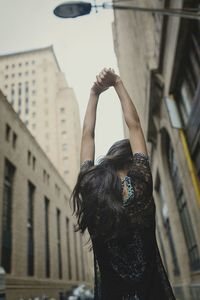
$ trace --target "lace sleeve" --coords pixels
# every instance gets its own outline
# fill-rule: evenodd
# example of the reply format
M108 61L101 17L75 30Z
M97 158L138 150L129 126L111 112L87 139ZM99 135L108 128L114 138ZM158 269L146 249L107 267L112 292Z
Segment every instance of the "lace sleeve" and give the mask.
M138 152L133 154L132 161L129 170L128 174L132 179L136 185L138 184L142 184L142 183L147 187L149 188L149 193L152 188L152 176L151 172L150 161L149 156L143 153Z
M128 175L131 179L134 195L126 205L127 212L130 217L131 223L140 222L145 222L145 216L152 213L152 209L154 208L153 197L153 186L151 169L149 156L143 153L138 153L133 154L131 165L129 170Z

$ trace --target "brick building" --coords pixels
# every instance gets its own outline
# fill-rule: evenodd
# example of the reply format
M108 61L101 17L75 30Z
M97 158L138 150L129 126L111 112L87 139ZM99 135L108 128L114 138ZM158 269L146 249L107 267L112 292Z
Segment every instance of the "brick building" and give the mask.
M148 149L151 160L154 186L154 195L157 211L157 237L165 266L177 297L181 300L195 300L200 299L200 191L199 183L200 177L200 49L200 22L196 20L182 19L175 17L166 17L156 14L131 11L123 11L115 10L115 17L113 25L113 32L115 49L121 76L137 108L148 145ZM131 1L133 5L145 7L160 8L170 8L195 7L199 6L199 1L158 1L141 1ZM172 105L181 126L174 124L174 119L170 111ZM128 137L128 131L124 121L124 128L125 136Z
M27 299L45 295L59 300L59 293L63 292L70 288L73 284L77 284L81 282L88 284L92 283L92 272L91 257L85 244L85 237L81 237L80 233L74 233L74 227L75 221L69 205L69 198L71 191L69 187L21 120L7 101L4 95L0 92L0 134L1 138L0 149L0 255L1 260L0 264L6 272L6 295L8 300Z

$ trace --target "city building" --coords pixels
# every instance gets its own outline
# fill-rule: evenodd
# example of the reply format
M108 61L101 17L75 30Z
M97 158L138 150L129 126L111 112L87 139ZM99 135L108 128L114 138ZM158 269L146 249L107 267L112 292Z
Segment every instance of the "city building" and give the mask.
M73 188L80 165L79 157L80 149L80 137L81 129L80 124L79 107L73 89L68 86L63 73L60 68L52 46L49 47L4 55L0 55L0 88L6 96L8 100L37 141L69 186Z
M34 299L45 295L52 299L60 299L60 295L76 284L83 283L90 286L93 279L91 255L86 244L87 238L74 230L76 222L69 204L69 199L71 192L70 188L21 120L1 91L0 94L0 134L1 138L0 149L0 254L1 277L3 268L6 273L6 296L8 300L25 299Z
M200 184L200 69L200 21L189 19L181 19L177 17L165 17L161 15L130 10L122 11L114 10L113 35L116 55L121 76L133 100L140 117L142 127L144 131L150 156L154 187L154 197L156 205L157 237L162 257L177 299L184 300L195 300L200 299ZM136 1L132 0L132 5L153 8L177 8L188 7L197 8L199 1L192 1L166 0ZM128 130L124 121L124 129L125 137L128 137ZM123 4L129 4L125 0Z

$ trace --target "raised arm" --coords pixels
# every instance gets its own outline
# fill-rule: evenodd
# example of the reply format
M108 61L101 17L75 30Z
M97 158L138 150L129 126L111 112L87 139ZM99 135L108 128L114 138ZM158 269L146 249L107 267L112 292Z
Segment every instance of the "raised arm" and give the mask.
M95 151L95 131L96 117L96 113L99 97L102 92L108 88L106 88L101 86L98 82L98 75L97 77L97 82L95 82L90 91L90 94L88 104L86 110L83 124L82 135L81 144L80 161L81 165L85 160L90 160L94 161Z
M129 134L130 142L132 150L133 153L138 152L142 152L147 155L147 149L145 140L143 132L138 114L136 108L129 95L122 81L120 79L114 86L115 89L119 97L121 104L124 116L125 121L129 130Z
M120 100L124 116L125 121L129 130L129 137L132 150L133 153L140 152L141 152L147 155L147 149L145 140L143 132L138 114L136 108L127 91L120 77L113 72L115 71L110 69L108 70L104 69L100 74L101 80L101 84L105 84L105 86L113 86L115 89L117 93Z

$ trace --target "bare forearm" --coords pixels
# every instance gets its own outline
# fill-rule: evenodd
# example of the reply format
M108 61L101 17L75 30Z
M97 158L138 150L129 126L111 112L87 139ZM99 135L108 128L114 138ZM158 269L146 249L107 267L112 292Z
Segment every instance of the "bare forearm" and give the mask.
M96 113L99 96L100 95L98 95L91 91L88 103L86 110L86 111L83 124L83 134L86 133L88 133L94 136L96 120Z
M137 112L136 108L129 95L122 81L120 79L119 83L118 81L114 87L117 93L120 100L124 116L125 121L128 127L137 126L140 122L139 116Z

